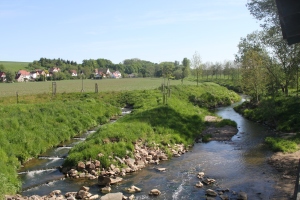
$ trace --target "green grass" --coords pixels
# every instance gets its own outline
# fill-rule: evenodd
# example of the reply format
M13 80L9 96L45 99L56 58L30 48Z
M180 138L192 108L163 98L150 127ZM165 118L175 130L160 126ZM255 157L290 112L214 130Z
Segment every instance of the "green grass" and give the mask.
M265 140L266 144L274 151L276 152L279 151L286 153L291 153L296 151L299 150L298 144L300 143L299 134L298 136L291 138L287 139L285 138L267 137Z
M161 78L125 78L121 79L107 79L99 80L83 79L83 86L84 92L95 92L95 84L98 83L98 91L114 91L137 90L145 90L157 88L162 85L163 79ZM47 82L33 82L11 83L4 83L0 84L0 97L15 96L17 91L20 96L24 95L45 94L52 94L52 80ZM65 80L61 81L56 81L57 89L57 93L66 93L81 92L82 88L82 80ZM181 80L172 80L170 85L181 85ZM185 81L183 85L196 85L196 83L191 81Z
M14 73L22 69L26 69L24 68L27 67L30 62L23 62L7 61L0 61L0 65L2 64L5 68L5 70L8 70Z
M133 113L120 119L115 123L104 126L95 133L84 142L73 148L70 152L65 164L65 166L72 166L77 164L77 162L91 159L102 159L100 163L105 163L102 167L106 168L110 163L108 158L116 156L124 157L127 151L131 156L133 148L133 144L137 141L141 141L149 146L155 143L170 156L170 153L167 145L182 144L186 146L193 144L196 137L200 135L206 124L203 119L207 115L211 114L205 106L194 106L194 102L190 101L190 96L201 97L201 94L209 92L217 94L219 98L214 99L218 105L224 97L231 99L239 100L238 95L224 88L213 83L207 83L197 86L183 86L179 85L171 87L171 96L168 101L168 105L162 105L161 101L156 101L162 98L161 90L149 90L126 92L126 103L133 104L134 108ZM227 120L224 124L236 124ZM98 158L98 153L101 153L105 156ZM118 142L105 142L110 140ZM113 164L118 165L118 163Z
M82 80L59 81L56 95L52 98L51 91L51 82L0 84L1 88L0 109L1 116L0 121L0 189L0 200L3 194L16 193L20 188L21 184L16 172L21 163L44 152L49 148L89 128L106 122L112 116L117 114L124 105L129 104L134 106L134 113L123 118L111 126L107 124L101 128L101 134L95 134L95 138L88 138L86 143L82 143L73 149L67 162L72 163L89 158L95 158L100 151L106 155L100 161L105 167L110 163L109 156L113 153L121 157L125 155L126 151L133 152L133 147L132 143L138 139L142 139L150 145L154 141L170 155L166 144L182 143L186 145L193 143L196 136L200 134L205 125L203 121L204 116L210 114L206 107L195 106L190 97L200 98L203 93L209 93L219 97L213 99L217 105L224 97L234 101L238 95L213 83L207 83L196 86L194 82L185 81L183 86L180 81L171 81L171 96L168 101L168 106L162 104L162 94L160 88L163 79L137 78L135 79L124 79L84 80L85 92L80 94ZM112 137L117 138L119 142L103 145L103 140ZM16 99L14 90L19 87L20 91L19 104L16 103ZM99 85L99 93L93 92L95 83ZM43 85L49 89L45 93L41 89Z

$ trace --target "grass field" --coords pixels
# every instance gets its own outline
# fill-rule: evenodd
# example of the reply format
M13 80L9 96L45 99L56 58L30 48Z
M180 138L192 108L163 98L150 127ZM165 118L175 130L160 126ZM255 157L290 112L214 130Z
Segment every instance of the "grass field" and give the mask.
M56 91L58 93L64 93L81 92L83 84L83 87L84 92L95 92L95 84L98 83L98 91L112 91L135 90L142 90L158 88L162 84L163 80L162 78L125 78L123 79L114 79L92 80L88 79L80 80L70 80L56 81L57 86ZM26 95L41 94L45 93L51 95L52 93L52 81L45 82L33 82L11 83L0 83L0 98L2 97L15 96L17 91L19 96ZM172 80L170 85L177 85L181 84L181 80ZM197 82L184 81L184 85L195 85Z
M15 72L21 69L26 69L24 68L28 66L29 62L22 62L6 61L0 61L0 65L2 64L5 68L5 69L10 71L14 73Z

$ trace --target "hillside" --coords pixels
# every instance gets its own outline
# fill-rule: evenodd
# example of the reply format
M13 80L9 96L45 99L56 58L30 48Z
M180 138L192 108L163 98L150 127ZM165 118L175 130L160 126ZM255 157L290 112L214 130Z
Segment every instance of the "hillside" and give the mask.
M30 62L23 62L7 61L0 61L0 66L1 64L6 68L4 69L8 70L12 72L15 72L21 69L25 69L25 67L27 67Z

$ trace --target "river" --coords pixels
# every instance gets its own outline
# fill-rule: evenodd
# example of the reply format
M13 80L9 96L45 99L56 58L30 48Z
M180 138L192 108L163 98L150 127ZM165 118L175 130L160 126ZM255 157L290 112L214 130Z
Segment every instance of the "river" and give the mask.
M279 179L277 171L267 164L267 159L272 153L266 149L263 144L264 138L271 134L267 127L248 120L234 111L233 107L239 103L229 106L216 109L216 114L222 117L236 121L238 125L238 133L228 142L219 142L213 141L206 143L196 143L191 150L191 151L177 158L162 162L157 166L151 165L138 172L126 176L120 185L112 186L112 192L122 192L129 197L123 189L132 185L142 188L142 192L135 194L136 199L153 199L147 195L151 189L155 188L159 189L162 193L157 199L206 199L205 194L205 190L209 188L214 189L224 189L228 188L231 192L227 194L232 196L232 191L243 191L247 193L249 199L272 199L278 197L278 191L274 188ZM59 189L64 193L72 191L78 191L82 185L89 186L91 194L101 194L98 186L96 180L83 180L65 179L56 167L61 165L70 148L95 131L88 131L87 133L64 144L60 147L49 150L38 159L34 159L26 164L19 173L19 175L23 182L23 190L22 195L46 195L55 189ZM204 171L205 175L216 180L216 184L212 186L205 186L202 188L196 188L195 185L199 180L196 173ZM162 167L168 169L164 172L158 172L154 167Z

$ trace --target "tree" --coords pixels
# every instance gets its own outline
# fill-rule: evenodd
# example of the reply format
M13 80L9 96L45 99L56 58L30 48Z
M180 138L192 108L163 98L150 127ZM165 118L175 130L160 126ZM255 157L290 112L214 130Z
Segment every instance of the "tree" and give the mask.
M183 85L183 82L184 78L188 77L190 72L190 60L186 58L184 58L182 62L183 68L182 66L182 70L181 81Z
M202 71L201 58L197 51L196 51L193 56L191 60L191 65L195 71L196 73L197 87L199 84L199 77L202 73Z
M280 26L279 19L277 12L277 10L275 0L250 0L246 5L249 10L251 15L253 15L256 19L261 21L261 27L265 28L263 29L268 29L275 26L279 27Z
M7 71L6 74L6 82L10 83L13 82L14 78L14 74L10 71Z
M170 62L163 62L159 64L162 66L162 73L163 77L168 79L168 80L173 78L172 73L173 75L174 67L174 63Z
M273 27L266 31L264 36L263 39L263 43L268 47L269 47L273 62L280 65L281 69L282 75L274 73L271 67L270 66L275 66L270 64L269 68L268 67L269 72L273 75L276 81L280 84L285 95L288 97L290 84L293 79L295 79L295 76L298 72L298 67L300 60L300 46L299 44L289 45L286 41L282 39L282 37L280 33L278 33L278 29L277 27Z
M281 33L281 28L279 18L277 11L276 4L274 0L251 0L246 4L251 14L257 19L261 21L261 27L263 27L263 31L264 35L262 39L263 44L266 45L272 58L273 64L269 66L268 71L273 75L275 80L282 85L282 90L287 97L288 95L288 89L292 80L295 79L295 74L298 74L298 70L300 50L300 45L298 44L291 45L289 46L285 40L283 40ZM279 76L275 77L275 74L270 66L276 66L277 64L280 65L283 76ZM297 89L298 87L298 81L297 83Z
M3 64L0 64L0 72L4 72L5 70L5 68Z
M232 66L232 62L228 61L224 61L223 65L224 67L223 66L223 71L224 79L227 74L227 79L229 79L230 71L230 70Z
M261 96L265 93L266 87L266 67L265 69L266 56L264 55L260 52L252 50L250 50L245 53L242 63L241 70L242 80L241 82L243 90L245 93L253 97L254 100L258 103L260 99Z

